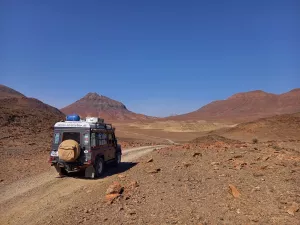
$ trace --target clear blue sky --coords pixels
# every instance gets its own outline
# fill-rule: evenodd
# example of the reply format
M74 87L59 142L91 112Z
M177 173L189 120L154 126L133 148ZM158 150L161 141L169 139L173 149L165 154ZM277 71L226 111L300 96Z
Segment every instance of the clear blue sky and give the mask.
M172 113L184 113L197 109L203 105L217 99L224 99L237 92L261 89L268 92L281 93L300 86L300 0L243 1L239 0L227 1L196 1L154 0L149 1L133 0L106 1L102 0L77 1L73 0L40 0L32 1L0 0L0 83L11 87L29 96L34 97L59 108L68 105L83 96L88 92L97 92L122 102L132 111L158 116L166 116Z

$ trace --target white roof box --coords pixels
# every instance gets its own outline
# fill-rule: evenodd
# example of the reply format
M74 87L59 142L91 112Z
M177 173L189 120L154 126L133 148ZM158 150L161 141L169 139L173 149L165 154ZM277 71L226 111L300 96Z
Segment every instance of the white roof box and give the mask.
M103 119L96 117L86 117L86 122L91 123L102 123L105 121Z

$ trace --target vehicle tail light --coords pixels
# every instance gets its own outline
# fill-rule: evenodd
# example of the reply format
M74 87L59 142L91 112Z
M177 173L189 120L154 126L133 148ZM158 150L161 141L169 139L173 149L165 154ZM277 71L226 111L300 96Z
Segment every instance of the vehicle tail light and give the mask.
M83 163L85 164L91 164L92 162L93 161L89 160L85 162Z
M85 155L85 162L90 162L91 160L92 155L92 151L90 150L86 150L84 151Z
M51 163L55 158L56 157L50 156L48 162Z

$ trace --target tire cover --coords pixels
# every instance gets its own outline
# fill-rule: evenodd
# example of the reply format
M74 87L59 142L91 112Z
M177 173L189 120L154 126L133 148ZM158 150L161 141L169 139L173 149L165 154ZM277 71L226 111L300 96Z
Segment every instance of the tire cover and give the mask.
M79 157L80 153L80 148L78 143L74 140L65 140L59 145L58 152L59 159L64 161L67 162L73 162Z

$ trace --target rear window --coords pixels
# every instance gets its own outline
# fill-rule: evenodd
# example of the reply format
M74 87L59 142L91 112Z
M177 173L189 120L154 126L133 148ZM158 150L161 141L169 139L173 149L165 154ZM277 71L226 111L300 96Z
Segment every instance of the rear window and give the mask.
M76 142L80 144L80 133L76 132L64 132L63 135L62 141L67 140L71 140L69 139L74 140L76 141Z

